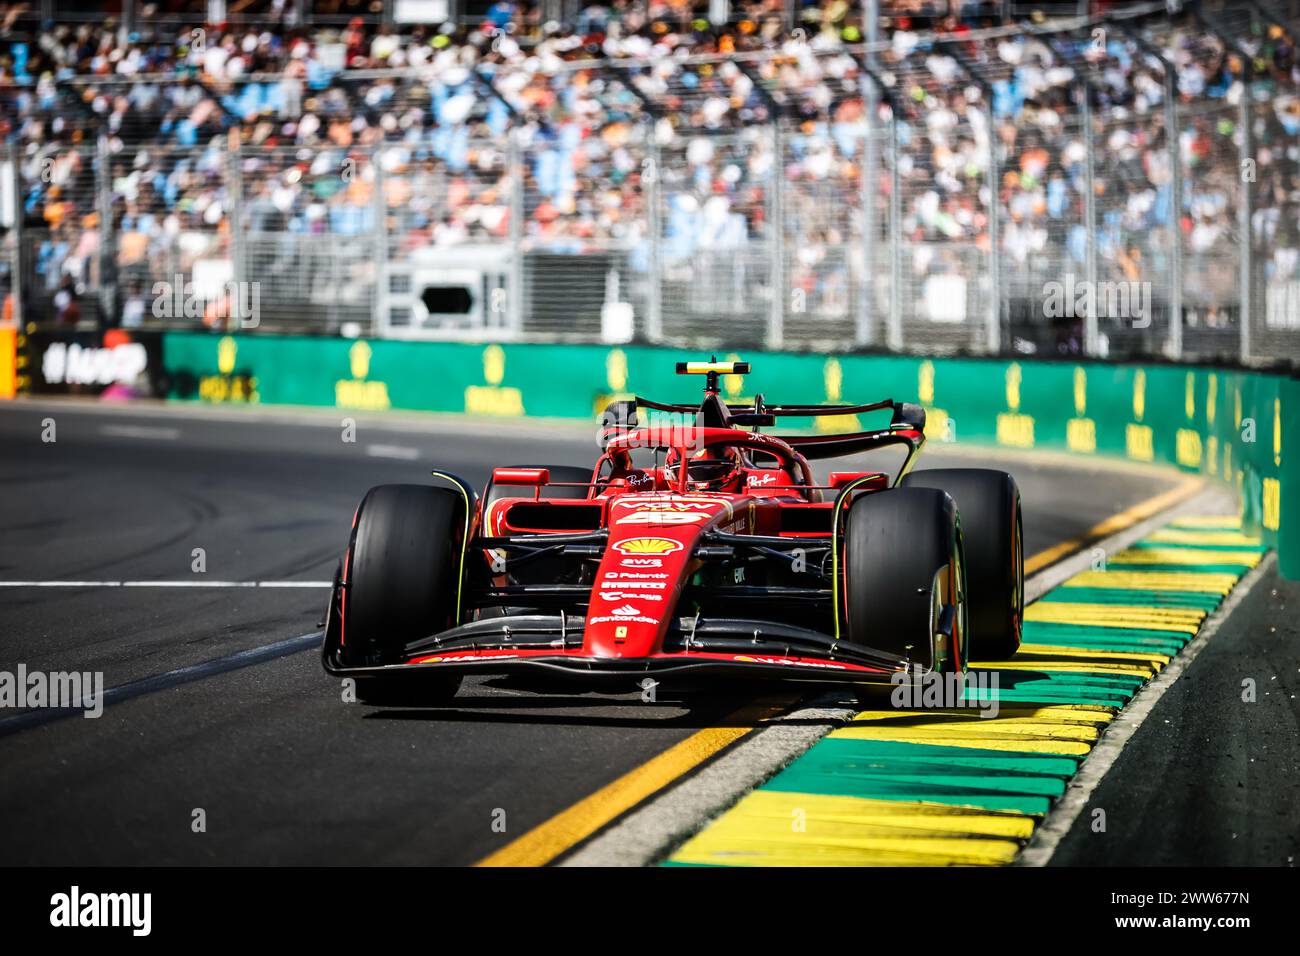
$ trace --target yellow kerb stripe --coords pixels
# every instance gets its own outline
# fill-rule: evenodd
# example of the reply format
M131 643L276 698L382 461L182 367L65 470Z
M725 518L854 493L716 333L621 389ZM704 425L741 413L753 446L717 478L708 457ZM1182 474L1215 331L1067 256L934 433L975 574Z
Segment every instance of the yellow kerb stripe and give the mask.
M1253 547L1261 545L1260 537L1245 534L1235 531L1200 531L1166 528L1154 532L1145 539L1156 543L1201 546L1213 545L1226 546Z
M1078 574L1064 582L1065 587L1089 587L1131 590L1143 590L1193 592L1226 595L1238 579L1238 575L1230 573L1186 571L1182 572L1127 570L1088 571Z
M1262 553L1251 551L1223 551L1185 547L1153 547L1149 548L1133 548L1123 551L1112 559L1114 564L1159 564L1204 565L1238 564L1253 568L1263 557Z
M674 862L708 864L782 866L927 865L1001 865L1012 861L1021 841L1031 836L1035 819L1029 815L925 802L905 802L858 797L791 793L757 790L745 797L736 807L681 847L673 856Z

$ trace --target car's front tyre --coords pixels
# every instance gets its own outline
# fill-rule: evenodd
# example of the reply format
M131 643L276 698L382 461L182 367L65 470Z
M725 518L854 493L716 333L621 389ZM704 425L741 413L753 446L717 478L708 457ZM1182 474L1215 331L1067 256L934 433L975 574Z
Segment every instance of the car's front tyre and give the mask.
M350 667L402 664L408 643L455 626L461 581L466 505L460 492L432 486L398 484L373 487L360 504L344 566L345 580L342 603L341 663ZM357 676L357 699L373 703L391 703L395 697L434 699L453 695L460 683L459 676L415 674Z

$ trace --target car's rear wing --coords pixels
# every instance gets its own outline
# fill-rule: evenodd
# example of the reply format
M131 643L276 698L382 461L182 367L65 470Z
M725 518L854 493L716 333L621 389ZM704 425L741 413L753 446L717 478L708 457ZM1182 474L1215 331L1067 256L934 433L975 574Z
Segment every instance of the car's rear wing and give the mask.
M774 436L808 460L821 460L868 452L890 446L905 446L906 455L894 479L896 484L909 471L925 441L926 412L920 405L888 399L873 403L853 405L801 405L767 406L759 395L753 405L726 405L729 427L760 427L772 425L778 417L813 417L846 416L891 409L893 414L888 427L852 433ZM637 409L641 407L675 413L695 414L700 411L694 406L654 402L639 398L612 403L606 409L602 423L601 436L602 447L607 447L611 441L638 428Z
M730 425L741 427L770 427L778 417L825 417L855 415L890 409L894 412L889 428L908 428L923 432L926 420L925 410L917 404L885 399L877 402L853 405L836 404L800 405L767 405L760 394L751 405L726 404ZM638 396L633 399L609 403L604 414L604 426L628 429L638 426L637 409L644 408L679 414L696 414L700 410L698 405L658 402Z

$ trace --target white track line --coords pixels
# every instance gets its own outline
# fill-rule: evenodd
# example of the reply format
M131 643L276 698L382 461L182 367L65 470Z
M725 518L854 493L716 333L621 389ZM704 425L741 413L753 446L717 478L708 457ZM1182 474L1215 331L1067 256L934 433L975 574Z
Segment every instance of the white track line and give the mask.
M498 437L542 441L559 439L594 443L596 423L583 420L529 416L526 421L496 417L396 409L383 412L367 413L319 406L207 405L196 402L169 402L165 400L137 400L129 404L104 404L95 399L20 396L0 404L0 412L68 413L120 418L173 419L201 423L207 421L240 424L306 426L338 431L343 417L352 419L369 434L380 433L426 436L450 435L483 438Z
M191 588L252 588L258 586L256 581L231 581L215 580L211 581L197 580L138 580L136 581L122 581L122 587Z
M150 588L299 588L320 589L332 587L332 581L300 581L296 580L274 581L186 581L164 580L102 581L0 581L0 587L21 588L76 588L111 587Z
M1089 753L1069 782L1066 792L1058 799L1014 864L1020 866L1044 866L1049 862L1057 847L1088 803L1092 794L1164 694L1182 674L1264 575L1276 562L1276 552L1270 552L1259 564L1240 580L1227 598L1205 622L1200 631L1160 673L1140 690L1106 727L1100 740Z
M371 444L366 447L366 454L371 457L413 461L418 459L421 453L419 449L411 446L384 444Z
M261 581L256 583L259 588L328 588L333 586L333 581L303 581L290 580L286 581Z
M0 587L33 587L70 588L85 587L89 588L102 587L121 587L123 582L117 581L0 581Z
M99 428L100 433L107 436L150 440L173 441L178 440L182 431L178 428L160 426L156 427L137 425L104 425Z

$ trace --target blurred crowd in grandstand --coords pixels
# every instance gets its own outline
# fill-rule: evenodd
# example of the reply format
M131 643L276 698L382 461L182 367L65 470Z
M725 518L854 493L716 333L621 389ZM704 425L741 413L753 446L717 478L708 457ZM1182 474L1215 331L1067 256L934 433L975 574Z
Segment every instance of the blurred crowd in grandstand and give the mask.
M37 269L48 290L76 286L94 265L102 215L112 215L125 282L163 246L179 250L179 268L228 240L230 144L238 142L243 222L250 232L358 234L375 228L374 178L338 175L354 157L381 149L388 234L405 247L505 239L515 230L533 246L575 251L588 244L637 242L645 228L646 136L662 149L665 230L671 256L742 243L763 233L774 155L763 126L779 113L787 119L778 169L790 185L798 252L793 281L826 296L818 261L847 240L847 218L798 214L798 205L872 194L884 216L892 183L882 162L878 182L862 186L865 98L857 4L828 0L800 4L800 28L785 30L778 0L741 0L727 26L712 27L689 0L593 2L567 28L539 21L538 6L497 0L480 23L396 28L357 17L336 26L303 26L293 0L275 0L259 24L218 26L177 22L125 32L116 22L56 24L30 35L18 30L17 5L0 21L0 138L20 152L25 222L46 232ZM1162 68L1121 31L1053 37L1024 30L990 36L983 3L955 4L945 17L913 18L934 4L884 0L886 49L876 63L900 112L901 234L922 249L912 267L932 270L947 241L988 249L989 135L1001 143L1001 248L1016 268L1053 249L1078 264L1086 253L1078 78L1088 77L1096 126L1098 253L1114 278L1142 278L1176 231L1212 277L1216 250L1231 242L1239 178L1237 105L1250 69L1256 106L1254 212L1257 243L1294 258L1300 243L1300 73L1294 33L1275 23L1236 39L1250 56L1193 26L1173 23L1157 42L1176 68L1181 162L1186 173L1182 209L1173 210ZM522 223L511 223L507 129L515 127L527 178ZM96 148L107 149L111 166L110 209L94 190ZM953 46L931 43L927 29L943 30Z

